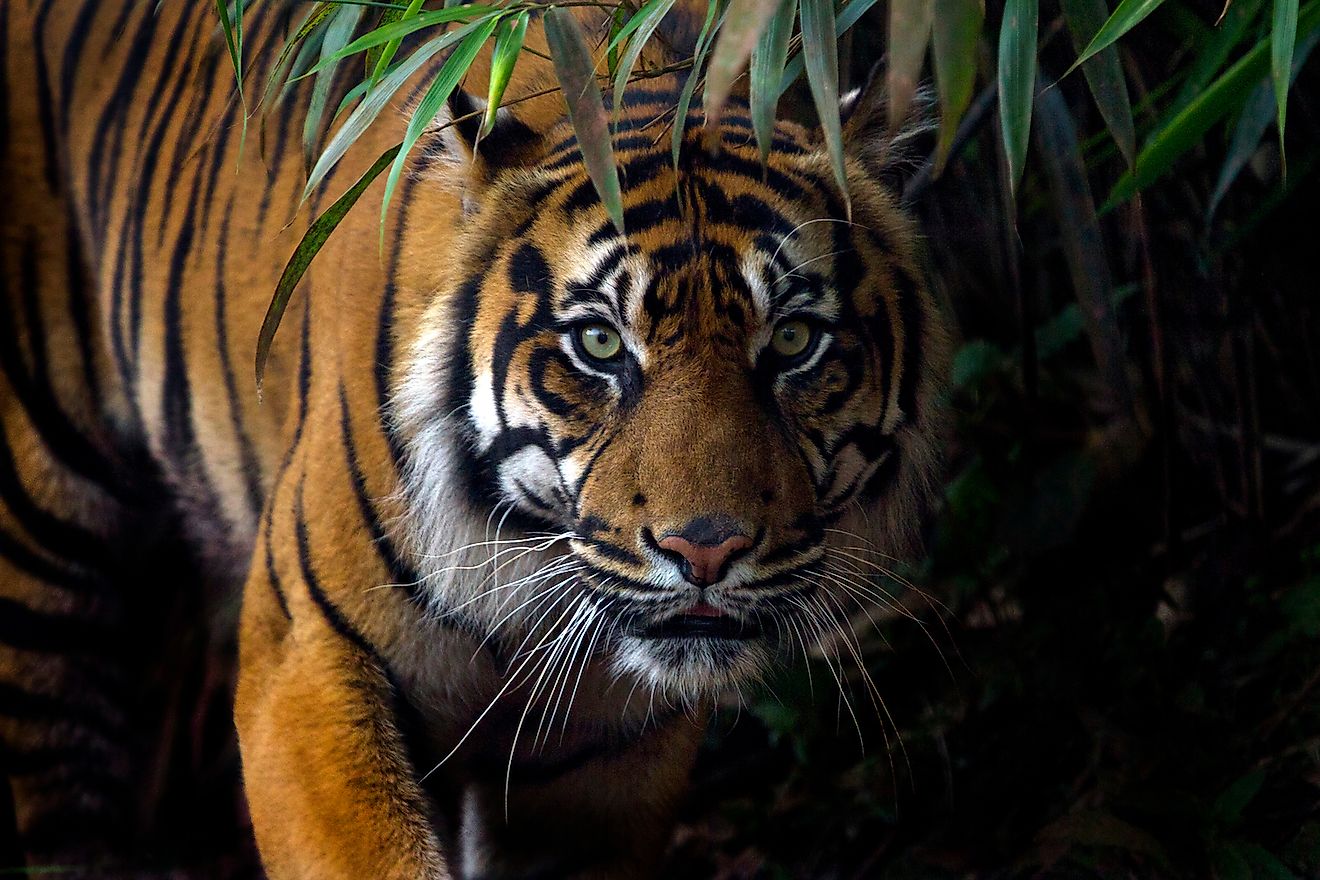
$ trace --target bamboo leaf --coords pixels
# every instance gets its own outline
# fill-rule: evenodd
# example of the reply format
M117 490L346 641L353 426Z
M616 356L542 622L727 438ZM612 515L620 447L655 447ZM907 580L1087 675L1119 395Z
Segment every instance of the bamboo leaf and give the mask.
M1040 162L1052 196L1050 200L1078 305L1097 366L1114 401L1125 415L1129 411L1130 393L1125 370L1124 348L1112 306L1114 292L1105 244L1088 180L1086 164L1077 138L1076 125L1060 90L1048 88L1039 98L1034 128L1040 155Z
M721 4L716 0L712 0L708 6L707 13L695 47L692 69L680 93L678 102L676 106L671 137L671 156L674 167L678 167L681 154L682 141L685 133L690 105L705 57L709 49L713 26Z
M835 20L835 37L840 37L860 19L879 0L849 0L840 9ZM798 52L787 64L780 85L780 96L787 91L802 73L805 65L803 54Z
M611 15L608 47L606 52L608 76L612 79L615 75L618 68L619 60L618 45L622 29L628 17L624 6L620 5Z
M312 74L343 59L376 46L401 39L417 31L433 26L483 17L499 11L492 6L473 4L423 12L413 17L394 22L370 31L321 61L304 76Z
M1024 171L1035 89L1038 10L1037 0L1008 0L1000 30L998 67L999 85L999 109L1002 138L1008 163L1010 191L1015 192Z
M1102 49L1083 64L1082 68L1093 98L1129 168L1134 165L1136 155L1135 128L1131 106L1117 47L1110 45ZM1074 45L1079 51L1091 41L1104 24L1107 10L1104 0L1062 0L1062 7Z
M644 47L664 17L674 5L675 0L652 0L644 6L624 25L616 39L635 33L628 41L615 69L612 100L613 112L613 120L617 122L623 102L623 97L627 81ZM612 48L617 47L617 42L612 42Z
M396 38L380 46L369 49L367 54L368 88L374 87L388 68L402 42L402 38ZM388 19L382 16L381 23L382 25L415 17L419 12L424 0L412 0L404 10L390 10L385 14L393 16Z
M1252 88L1268 73L1270 61L1270 42L1268 38L1261 41L1189 104L1153 133L1138 155L1135 168L1122 176L1111 191L1101 211L1106 211L1127 199L1156 180L1184 153L1199 142L1209 128L1244 103ZM1320 0L1309 0L1299 12L1298 31L1308 36L1320 26Z
M468 26L438 36L420 47L381 80L377 88L366 91L361 101L326 145L311 172L302 199L307 198L333 168L357 139L375 119L397 90L436 54L463 37Z
M754 132L757 140L762 166L766 165L772 145L775 120L780 92L779 88L787 58L789 44L797 14L797 0L779 0L778 7L767 28L752 51L750 66L750 108Z
M237 89L241 99L243 92L242 48L241 31L241 19L243 12L243 7L241 2L236 5L232 19L226 0L216 0L216 6L221 22L221 26L234 72Z
M1298 19L1298 0L1274 0L1273 21L1271 32L1271 73L1277 110L1277 123L1280 151L1284 176L1286 178L1286 156L1284 139L1288 94L1290 89L1292 62L1297 35Z
M886 74L888 94L888 123L891 131L897 130L906 118L921 71L930 39L934 4L928 0L891 0L889 8L888 63Z
M734 82L746 67L753 49L778 11L778 4L761 0L732 0L718 34L709 62L703 99L705 135L708 150L718 145L720 119Z
M311 168L318 136L321 131L325 108L336 77L336 67L329 67L322 70L316 75L304 122L303 141L305 168ZM362 14L362 6L341 6L327 27L319 52L323 59L344 46L352 37Z
M260 398L264 376L264 371L274 337L291 296L313 259L344 217L374 180L389 166L401 148L401 143L384 151L361 178L309 226L289 260L278 282L264 318L258 337L255 364L256 386Z
M940 106L940 119L934 172L936 176L942 171L959 124L971 101L976 71L975 56L984 16L983 0L936 0L933 27L933 55L936 83Z
M588 173L604 206L620 235L624 234L621 188L610 135L609 121L595 77L591 52L580 26L569 10L553 7L545 13L544 27L557 78L563 90L569 114Z
M1205 42L1200 45L1194 59L1188 68L1185 81L1166 112L1170 117L1183 109L1194 99L1203 92L1256 21L1256 15L1263 0L1233 0L1221 16L1221 20Z
M1225 161L1211 196L1206 216L1207 224L1211 222L1219 205L1231 186L1258 148L1267 128L1275 116L1275 99L1271 82L1266 80L1260 82L1250 94L1235 126ZM1295 81L1298 73L1310 53L1320 41L1320 31L1314 31L1299 42L1295 50L1290 80Z
M407 158L413 147L446 104L449 98L472 64L477 54L496 29L501 16L497 13L486 18L466 25L461 29L467 32L441 68L410 118L400 150L391 167L386 181L382 203L380 232L382 248L388 208Z
M1103 49L1111 45L1160 6L1163 0L1123 0L1064 74L1066 76Z
M262 102L268 103L277 87L284 85L286 75L294 59L292 54L301 47L310 34L318 28L338 6L332 2L321 2L312 8L286 43L272 68L263 93Z
M613 34L607 45L607 52L618 49L618 47L643 25L649 21L655 8L663 4L666 0L648 0L636 13L627 19ZM620 10L624 9L621 5Z
M801 0L800 24L808 83L820 122L836 180L843 195L847 217L851 220L851 205L847 181L838 89L838 66L834 8L832 0Z
M492 57L490 81L486 111L478 137L485 137L493 128L499 107L525 40L530 14L525 11L511 18L501 19L496 34Z
M246 139L248 112L243 80L243 32L242 27L244 8L246 0L238 0L234 3L232 18L225 0L216 0L216 4L221 20L221 24L234 72L236 87L242 110L242 121L238 155L240 163Z

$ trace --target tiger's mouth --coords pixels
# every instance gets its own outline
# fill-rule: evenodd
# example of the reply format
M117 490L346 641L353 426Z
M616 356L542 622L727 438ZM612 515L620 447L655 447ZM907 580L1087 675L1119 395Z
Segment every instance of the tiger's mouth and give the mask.
M634 635L646 639L700 639L751 640L762 636L761 627L755 621L742 619L703 603L699 603L686 610L641 627L635 628Z

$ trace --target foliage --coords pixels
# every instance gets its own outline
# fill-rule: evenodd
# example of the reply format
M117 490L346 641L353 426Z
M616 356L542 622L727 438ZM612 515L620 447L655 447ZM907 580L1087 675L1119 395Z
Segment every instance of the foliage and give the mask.
M487 40L497 40L502 74L491 81L487 127L521 49L528 16L583 5L612 10L606 75L593 67L590 52L553 52L561 85L600 77L620 93L632 80L639 53L675 0L548 3L513 0L424 10L421 0L399 3L331 0L313 4L291 35L264 91L267 98L305 77L316 77L304 128L304 147L311 156L321 131L326 98L339 67L360 55L365 62L363 77L334 115L355 107L321 152L309 175L305 193L313 193L394 94L438 52L451 51L411 115L405 140L389 169L381 219L412 147L437 114ZM1163 0L1125 0L1106 18L1102 0L1064 0L1062 17L1082 48L1064 75L1081 66L1109 129L1131 168L1114 185L1105 207L1112 208L1158 179L1215 124L1240 110L1268 65L1282 137L1296 43L1320 32L1320 1L1274 0L1272 13L1256 0L1228 4L1216 39L1207 39L1183 72L1191 89L1160 114L1140 152L1133 155L1133 112L1114 43L1163 5ZM704 71L704 110L716 121L735 80L750 63L753 73L753 117L763 155L768 149L767 119L773 118L780 94L794 83L803 67L838 182L847 197L840 118L838 40L877 3L872 0L822 0L749 3L741 0L711 0L709 18L690 66L697 68L678 110L682 114ZM928 46L933 44L934 72L942 116L937 153L942 167L967 106L979 48L975 36L984 18L983 0L940 0L937 16L930 0L890 0L886 79L895 126L912 97ZM1014 187L1024 171L1037 83L1037 57L1047 40L1037 37L1038 0L1011 0L998 28L997 84L1004 153ZM624 226L608 131L592 123L577 131L599 192L618 228ZM243 97L243 13L250 0L216 7ZM575 126L605 113L597 91L572 88ZM300 272L286 272L265 321L275 327ZM289 266L306 267L326 237L308 233ZM403 57L398 57L404 36L438 31ZM365 8L375 13L375 27L350 40ZM1225 69L1225 62L1245 45L1251 50ZM374 169L354 189L381 172ZM766 85L778 78L779 92Z

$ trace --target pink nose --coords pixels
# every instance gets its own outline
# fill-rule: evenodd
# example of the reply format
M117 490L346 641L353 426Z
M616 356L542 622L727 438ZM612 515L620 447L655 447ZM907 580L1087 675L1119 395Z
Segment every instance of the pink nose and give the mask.
M685 528L684 533L668 535L657 542L661 549L678 555L683 560L682 573L687 580L699 586L706 586L721 581L732 555L752 547L753 541L745 535L736 534L715 542L689 540L684 534L693 531Z

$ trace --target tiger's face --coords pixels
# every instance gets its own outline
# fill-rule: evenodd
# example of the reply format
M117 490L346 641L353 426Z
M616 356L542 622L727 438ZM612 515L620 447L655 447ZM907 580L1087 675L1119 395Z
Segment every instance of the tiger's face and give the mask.
M422 336L409 378L465 442L463 455L450 459L451 481L465 485L465 503L487 522L517 520L524 531L559 537L542 561L565 578L580 611L599 620L599 643L617 669L683 696L704 693L756 675L781 650L808 645L867 593L866 547L896 550L929 465L929 397L936 321L913 254L913 232L891 196L853 166L851 221L822 149L805 130L782 122L764 175L746 117L726 116L722 149L712 156L692 129L676 176L664 132L637 131L667 96L630 106L615 140L625 203L625 235L612 226L585 175L571 131L561 128L537 162L497 179L492 200L476 210L463 252L473 264L436 318L458 334Z

